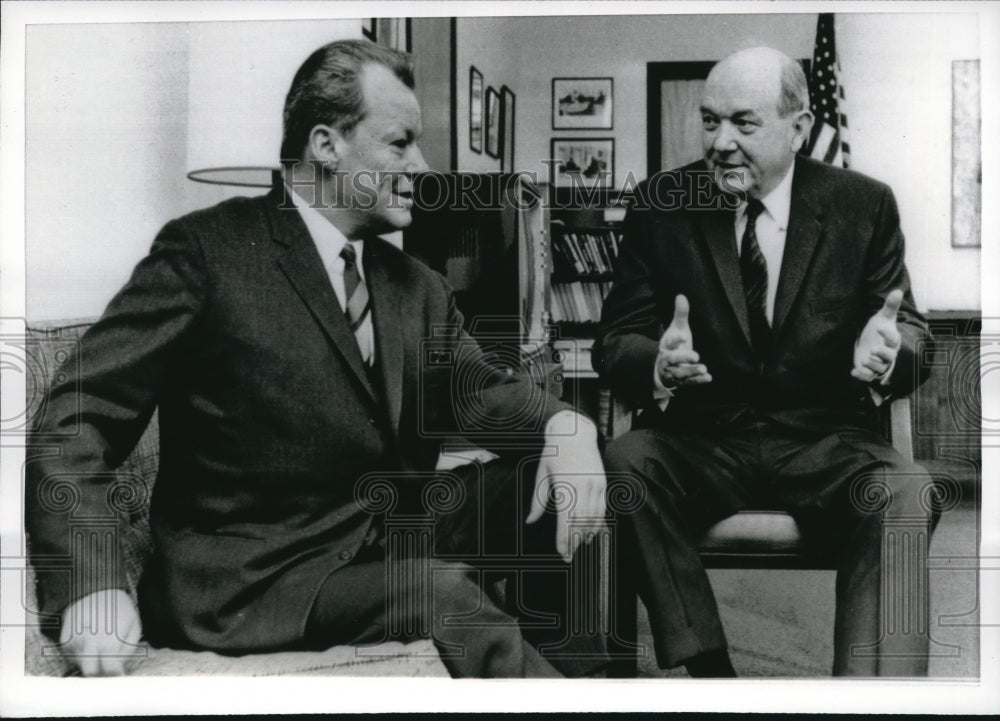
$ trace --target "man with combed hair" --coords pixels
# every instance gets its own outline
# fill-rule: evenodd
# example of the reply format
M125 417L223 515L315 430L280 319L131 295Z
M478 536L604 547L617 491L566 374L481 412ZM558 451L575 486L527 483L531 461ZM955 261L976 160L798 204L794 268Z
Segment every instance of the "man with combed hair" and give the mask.
M660 667L685 666L692 676L735 676L713 594L697 551L696 540L714 523L755 504L788 509L814 543L837 562L834 674L919 676L927 671L926 623L887 635L881 622L899 598L882 596L881 581L899 569L894 549L883 550L883 524L902 520L914 531L905 561L914 570L925 556L930 514L919 497L930 480L923 470L904 459L879 433L876 405L912 391L928 375L915 350L929 335L911 294L895 201L888 187L867 177L798 156L812 126L806 82L798 63L771 48L755 48L737 53L716 64L707 78L701 107L705 160L644 184L627 218L613 286L604 305L594 364L615 393L641 410L632 431L608 445L605 460L609 474L629 476L644 486L646 502L636 513L621 517L631 538L623 555L648 611ZM683 188L682 202L658 194Z
M418 145L422 128L409 57L365 41L333 42L310 55L294 78L284 109L283 180L266 196L234 199L168 223L126 285L81 342L78 372L53 385L42 435L79 420L80 432L28 468L28 526L34 557L73 557L76 581L39 571L42 611L62 615L61 646L86 675L122 673L122 656L143 632L151 644L238 654L432 637L453 676L555 676L588 672L604 663L601 638L573 635L568 627L565 562L604 524L604 477L593 424L522 376L512 376L490 365L465 331L445 279L377 236L411 224L412 175L427 168ZM48 501L67 482L79 501L74 517L106 517L113 473L138 440L155 407L159 412L161 454L149 516L155 550L138 589L138 605L125 591L121 552L79 553L70 547L70 513ZM496 542L508 565L549 563L515 580L503 610L484 593L479 571L449 560L488 554ZM427 429L469 433L501 458L434 475L442 436ZM395 546L378 510L434 522L434 540L445 561ZM117 614L118 635L81 633L72 621L81 614ZM444 364L428 365L420 347L431 338ZM576 503L554 504L555 484L566 484ZM537 649L544 642L563 655L550 661ZM476 380L456 390L452 379L459 374Z

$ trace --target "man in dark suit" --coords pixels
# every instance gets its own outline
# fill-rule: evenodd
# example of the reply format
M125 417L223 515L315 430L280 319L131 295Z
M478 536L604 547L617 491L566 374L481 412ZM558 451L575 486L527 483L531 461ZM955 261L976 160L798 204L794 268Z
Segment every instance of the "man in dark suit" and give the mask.
M694 543L710 525L756 503L783 506L838 562L834 674L911 675L926 673L927 637L921 628L884 636L879 621L900 598L880 596L880 581L895 571L883 553L883 523L903 519L915 530L908 560L916 570L926 551L929 513L919 497L929 480L924 471L903 459L877 432L876 406L890 397L907 394L927 376L916 354L917 343L928 338L927 326L915 308L906 269L897 209L890 189L872 179L797 156L812 127L806 82L799 64L777 51L760 47L732 55L714 66L705 84L702 109L705 161L645 181L628 214L613 287L605 301L594 363L616 394L642 410L632 431L609 444L604 460L611 478L623 473L644 486L645 504L621 519L631 540L624 554L650 617L659 666L685 665L693 676L734 676L716 603Z
M431 636L453 676L552 676L589 670L603 662L600 639L569 638L592 652L571 662L548 661L525 639L510 613L534 619L553 610L552 594L526 588L508 593L507 613L483 595L475 570L459 562L429 561L429 550L396 553L410 536L393 536L379 510L433 520L435 549L458 559L484 553L498 537L509 564L521 548L544 560L571 563L575 550L604 524L604 478L593 424L522 376L511 376L487 364L478 346L461 330L463 318L444 279L377 236L410 224L412 174L427 169L417 143L423 129L408 57L365 41L339 41L319 49L299 68L285 102L282 182L267 196L232 200L173 221L160 232L147 256L81 343L78 374L54 385L42 433L78 420L81 429L53 455L28 466L28 524L33 554L70 556L69 514L49 501L69 484L78 501L77 516L105 516L112 471L131 451L156 407L159 412L162 455L149 516L156 551L138 586L138 614L111 550L74 555L76 584L49 578L39 589L43 611L63 614L62 646L86 674L122 673L122 653L142 634L154 645L246 653ZM443 431L463 432L502 458L434 474ZM79 633L71 622L81 610L117 614L118 636ZM567 640L551 625L532 642ZM553 504L560 483L577 502ZM432 340L438 364L428 362L423 349Z

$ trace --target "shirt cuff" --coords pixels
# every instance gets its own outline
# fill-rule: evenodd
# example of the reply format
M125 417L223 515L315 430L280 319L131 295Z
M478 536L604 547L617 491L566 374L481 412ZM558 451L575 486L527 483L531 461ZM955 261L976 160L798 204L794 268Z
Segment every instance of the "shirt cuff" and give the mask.
M887 390L883 393L883 389L887 389L896 364L896 359L893 360L889 367L883 374L872 381L869 385L869 392L874 403L878 407L888 399L889 394Z
M654 362L653 375L653 398L662 412L666 409L673 395L674 391L664 386L658 374Z

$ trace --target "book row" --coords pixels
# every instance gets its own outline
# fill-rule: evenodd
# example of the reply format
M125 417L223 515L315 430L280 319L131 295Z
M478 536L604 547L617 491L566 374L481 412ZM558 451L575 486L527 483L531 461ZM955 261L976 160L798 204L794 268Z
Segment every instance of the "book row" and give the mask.
M614 228L594 231L566 231L556 236L553 241L553 261L556 274L565 276L580 275L606 274L611 272L622 238L622 233Z
M600 282L572 281L574 282L552 283L552 320L556 322L596 322L600 320L601 309L604 297L610 291L611 281Z

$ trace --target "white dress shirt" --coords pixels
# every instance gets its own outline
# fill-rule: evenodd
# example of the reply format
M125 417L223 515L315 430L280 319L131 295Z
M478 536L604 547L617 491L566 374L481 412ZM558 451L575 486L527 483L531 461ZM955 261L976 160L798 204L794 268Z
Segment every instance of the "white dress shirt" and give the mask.
M347 308L347 303L344 276L345 261L340 254L345 244L350 242L356 251L358 273L362 280L366 281L363 263L363 240L349 240L329 221L291 189L287 189L303 220L320 256L342 310ZM374 330L372 320L372 313L369 312L355 333L362 356L374 363L375 355Z

